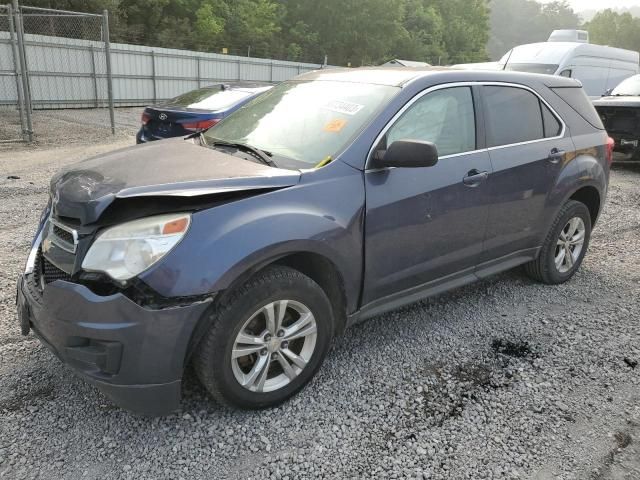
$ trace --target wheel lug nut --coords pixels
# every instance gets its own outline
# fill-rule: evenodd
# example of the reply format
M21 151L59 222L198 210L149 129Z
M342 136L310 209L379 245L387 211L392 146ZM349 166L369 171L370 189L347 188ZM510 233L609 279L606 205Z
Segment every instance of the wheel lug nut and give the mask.
M264 337L264 341L270 341L272 337L271 338L271 334L266 333Z
M266 348L264 348L260 351L260 355L264 356L268 353Z
M281 344L281 348L283 349L287 349L288 347L288 343L287 341L283 341Z
M283 337L285 333L284 330L283 331L282 329L278 331L277 334L278 337Z

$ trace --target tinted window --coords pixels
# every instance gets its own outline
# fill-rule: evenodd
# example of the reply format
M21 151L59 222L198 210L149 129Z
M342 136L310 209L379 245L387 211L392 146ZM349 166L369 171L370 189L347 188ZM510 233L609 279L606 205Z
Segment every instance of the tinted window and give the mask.
M593 105L585 93L583 88L579 87L564 87L560 88L553 88L551 89L581 116L594 127L604 131L604 129L602 122Z
M506 145L544 138L543 125L539 99L536 95L524 89L511 87L485 86L484 94L489 120L489 146L495 146Z
M511 71L515 71L532 73L547 74L551 75L555 73L559 66L560 65L554 64L525 63L510 63L505 66L505 70Z
M544 134L545 138L548 138L557 136L561 133L562 127L561 123L559 121L550 110L544 103L540 102L542 110L544 129Z
M470 87L454 87L435 91L425 95L414 103L387 132L386 138L387 146L397 140L419 140L432 142L436 145L439 155L443 156L475 150L476 146L475 125L475 118L472 93Z
M166 102L163 106L172 107L179 107L211 110L213 111L227 108L252 95L261 91L266 91L270 87L264 87L251 90L221 89L221 87L206 87L185 93Z

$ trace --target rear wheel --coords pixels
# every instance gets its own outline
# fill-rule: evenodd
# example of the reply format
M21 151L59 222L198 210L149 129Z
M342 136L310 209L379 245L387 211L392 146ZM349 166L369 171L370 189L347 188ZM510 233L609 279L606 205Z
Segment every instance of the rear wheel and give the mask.
M197 350L194 361L195 369L202 383L217 401L222 403L243 408L260 408L276 405L297 392L313 377L327 354L333 331L332 311L328 298L315 282L298 271L285 267L269 267L232 293L214 314L211 326Z
M581 264L589 244L591 229L591 219L589 209L581 202L570 200L564 206L559 213L547 236L537 259L525 265L525 270L529 276L541 282L549 284L558 284L566 282L573 276Z

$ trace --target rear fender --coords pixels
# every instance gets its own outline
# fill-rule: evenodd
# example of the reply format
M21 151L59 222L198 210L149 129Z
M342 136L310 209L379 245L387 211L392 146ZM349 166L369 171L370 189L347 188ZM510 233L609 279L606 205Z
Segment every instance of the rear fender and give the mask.
M594 187L598 192L600 199L599 212L602 209L607 192L608 174L607 168L603 166L603 161L598 158L604 158L604 147L593 147L588 149L578 150L573 157L568 156L565 164L547 200L546 211L547 211L545 228L541 230L543 235L539 240L540 246L544 241L545 237L563 205L580 189L586 187Z

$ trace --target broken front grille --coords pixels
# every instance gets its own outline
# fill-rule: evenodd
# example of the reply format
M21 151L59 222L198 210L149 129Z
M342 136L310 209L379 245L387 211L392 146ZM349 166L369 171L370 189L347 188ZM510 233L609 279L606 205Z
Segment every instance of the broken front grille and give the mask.
M73 229L60 224L51 220L50 223L49 237L54 244L71 253L75 253L78 241L78 237L77 232Z
M68 231L63 229L57 225L53 224L53 232L55 236L67 243L71 245L75 244L74 243L74 238L72 233Z
M53 282L57 280L71 281L71 275L57 267L46 259L43 255L41 249L38 249L35 261L33 273L33 284L41 291L45 285Z

